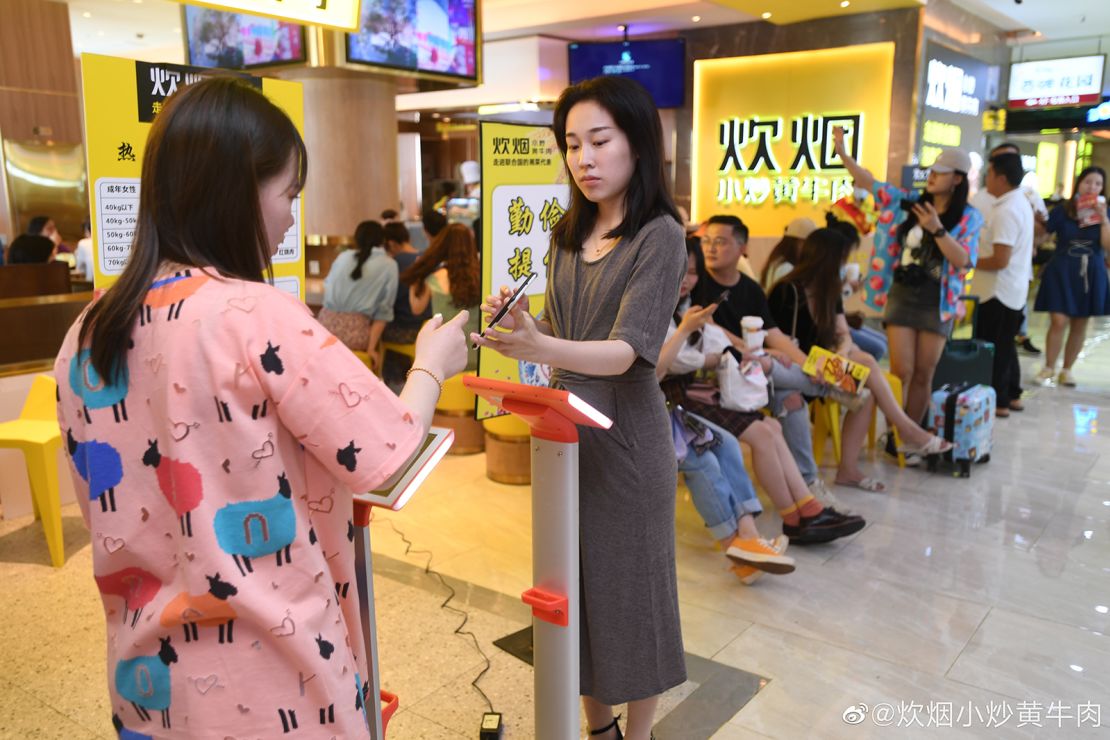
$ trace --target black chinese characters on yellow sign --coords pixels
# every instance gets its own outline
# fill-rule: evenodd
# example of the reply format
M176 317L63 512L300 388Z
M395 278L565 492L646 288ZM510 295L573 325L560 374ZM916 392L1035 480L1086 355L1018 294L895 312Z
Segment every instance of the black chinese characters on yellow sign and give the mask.
M531 274L537 274L528 291L531 312L536 315L542 310L547 278L548 254L551 230L564 214L569 202L569 193L563 161L550 127L483 122L481 126L482 164L482 271L483 296L505 286L514 287ZM531 363L513 360L483 348L479 354L479 376L546 386L550 369ZM497 408L478 398L477 418L487 418L497 414Z
M94 253L94 287L99 290L108 288L122 272L130 254L138 216L142 159L151 123L160 112L166 99L179 89L216 73L211 70L168 64L153 64L85 53L81 59L91 222ZM304 300L303 194L292 204L294 223L273 258L274 285ZM259 89L288 114L298 129L303 132L303 93L301 83L239 75L245 81Z
M817 51L695 61L694 69L694 133L692 167L692 218L699 222L718 212L741 216L754 236L780 236L789 220L805 215L819 222L832 203L852 192L851 178L834 152L832 134L835 127L844 127L850 152L880 177L886 174L894 45L888 42Z

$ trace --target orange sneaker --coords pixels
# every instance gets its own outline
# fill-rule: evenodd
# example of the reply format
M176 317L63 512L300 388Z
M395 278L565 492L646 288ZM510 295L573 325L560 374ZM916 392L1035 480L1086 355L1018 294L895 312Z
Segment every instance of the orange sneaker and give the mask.
M796 568L794 559L781 553L769 542L761 538L743 539L737 537L730 544L726 551L726 555L739 566L749 566L769 573L782 574L793 572Z

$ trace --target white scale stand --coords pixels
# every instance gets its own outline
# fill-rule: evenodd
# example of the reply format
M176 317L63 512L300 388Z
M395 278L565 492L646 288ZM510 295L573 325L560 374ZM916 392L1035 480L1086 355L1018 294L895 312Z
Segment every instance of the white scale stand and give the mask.
M468 376L463 385L494 405L528 423L531 433L533 551L533 587L522 593L522 600L533 608L535 714L533 736L538 740L564 740L577 737L580 729L579 592L578 426L609 429L612 421L573 394L565 391ZM398 707L398 697L380 689L373 596L372 557L368 527L372 505L399 510L450 446L450 439L432 459L428 460L392 503L355 500L356 548L356 574L369 671L370 697L380 696L381 710L370 717L370 738L384 740L386 723Z

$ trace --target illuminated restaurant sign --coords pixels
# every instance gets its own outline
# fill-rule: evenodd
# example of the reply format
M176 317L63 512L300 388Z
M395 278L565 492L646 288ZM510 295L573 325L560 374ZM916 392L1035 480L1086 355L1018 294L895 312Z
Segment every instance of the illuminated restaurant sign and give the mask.
M983 115L984 105L998 96L998 68L974 58L954 51L940 44L930 41L925 46L925 69L923 106L918 117L917 138L918 163L931 164L943 148L952 147L975 151L982 149Z
M358 31L360 0L217 0L205 1L189 0L188 4L259 15L298 23L318 25L341 30Z
M1105 54L1090 56L1016 63L1011 66L1009 94L1009 107L1014 108L1034 108L1087 105L1100 102L1102 95Z
M819 222L833 202L852 193L852 179L833 149L833 129L845 128L847 144L852 155L882 178L886 171L893 63L893 43L880 43L824 50L695 61L691 209L696 222L718 213L740 215L755 236L778 236L793 217L807 216Z
M836 200L852 193L852 183L833 147L832 128L839 126L845 129L848 143L854 156L858 155L863 113L822 116L806 115L793 118L789 126L793 154L788 167L784 167L776 160L774 144L782 140L785 127L782 118L761 118L757 116L742 120L734 117L719 124L719 140L724 153L718 169L718 184L717 203L727 205L734 203L761 205L766 202L795 205L807 201L814 204ZM803 170L809 174L800 177Z

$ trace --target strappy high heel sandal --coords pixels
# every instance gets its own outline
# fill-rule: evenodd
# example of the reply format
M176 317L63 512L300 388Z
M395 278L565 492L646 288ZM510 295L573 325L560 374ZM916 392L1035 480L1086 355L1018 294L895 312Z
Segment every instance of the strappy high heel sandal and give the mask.
M616 733L616 740L623 740L623 735L618 723L621 718L620 714L612 720L612 722L603 728L595 730L590 730L590 737L603 735L607 733L611 730L615 729Z

